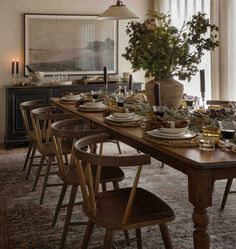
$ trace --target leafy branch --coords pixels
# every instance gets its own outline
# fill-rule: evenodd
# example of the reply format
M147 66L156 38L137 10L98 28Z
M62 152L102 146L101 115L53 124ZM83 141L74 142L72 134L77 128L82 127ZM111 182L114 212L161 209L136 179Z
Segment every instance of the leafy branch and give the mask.
M145 77L165 78L170 77L175 75L182 79L186 79L190 80L193 75L195 75L198 70L197 65L200 63L205 51L210 51L215 49L219 44L217 37L218 27L211 24L205 13L198 13L192 16L191 21L184 22L180 30L173 26L171 20L170 15L154 11L148 13L146 20L142 23L132 21L128 23L126 32L129 37L129 46L125 48L125 52L122 56L126 59L131 62L133 70L136 71L142 69L146 71Z

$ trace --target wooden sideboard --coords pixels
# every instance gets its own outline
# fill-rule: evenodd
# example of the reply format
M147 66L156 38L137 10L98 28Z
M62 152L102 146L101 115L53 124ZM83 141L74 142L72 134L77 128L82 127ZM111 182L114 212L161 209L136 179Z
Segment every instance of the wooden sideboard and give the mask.
M49 99L53 97L60 97L63 93L68 92L89 92L92 90L105 90L105 85L100 83L98 84L88 84L86 85L82 84L60 85L50 85L44 84L40 86L20 86L18 87L10 85L5 85L6 95L6 129L5 133L4 142L6 148L10 148L17 144L27 142L23 121L21 116L19 104L22 102L31 100L42 99L46 103L48 103ZM108 87L108 92L113 92L118 89L119 85L125 86L129 85L126 83L110 83ZM142 83L137 82L133 84L134 90L141 90Z

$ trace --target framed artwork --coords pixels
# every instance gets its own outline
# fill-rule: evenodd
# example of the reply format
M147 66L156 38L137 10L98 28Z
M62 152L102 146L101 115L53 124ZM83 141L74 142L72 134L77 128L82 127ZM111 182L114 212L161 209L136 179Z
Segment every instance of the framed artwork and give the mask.
M25 44L24 55L25 75L26 77L29 73L26 65L36 72L44 72L44 75L53 75L61 73L71 75L81 75L102 74L104 66L106 66L109 74L118 74L118 22L114 20L98 20L97 16L79 15L37 14L24 14L25 39L24 46Z

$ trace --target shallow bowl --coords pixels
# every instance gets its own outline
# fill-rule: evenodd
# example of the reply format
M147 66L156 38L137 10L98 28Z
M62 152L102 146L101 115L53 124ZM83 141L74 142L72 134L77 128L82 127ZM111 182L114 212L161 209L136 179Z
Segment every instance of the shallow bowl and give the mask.
M163 128L165 127L159 128L159 131L163 133L174 134L182 133L187 131L188 129L188 125L187 127L175 128Z

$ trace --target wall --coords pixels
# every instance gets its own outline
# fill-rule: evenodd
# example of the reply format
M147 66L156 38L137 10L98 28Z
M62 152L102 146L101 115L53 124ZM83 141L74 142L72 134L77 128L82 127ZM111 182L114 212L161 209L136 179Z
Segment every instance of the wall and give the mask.
M0 143L2 143L5 130L5 92L3 85L10 83L11 75L11 65L10 65L12 58L18 58L21 62L23 61L24 47L24 39L23 35L24 31L23 20L23 13L53 13L62 14L60 13L69 14L97 14L101 13L111 5L114 4L115 0L46 0L0 0L0 32L1 36L0 43L0 102L1 109L0 116ZM121 77L122 72L131 70L130 64L123 58L121 56L128 41L128 38L125 33L126 20L119 21L119 74ZM137 14L143 19L148 9L152 9L152 0L123 0L123 3L127 5L131 10ZM144 81L143 72L139 72L135 74L135 79L139 81ZM23 70L21 66L20 78L23 78Z

